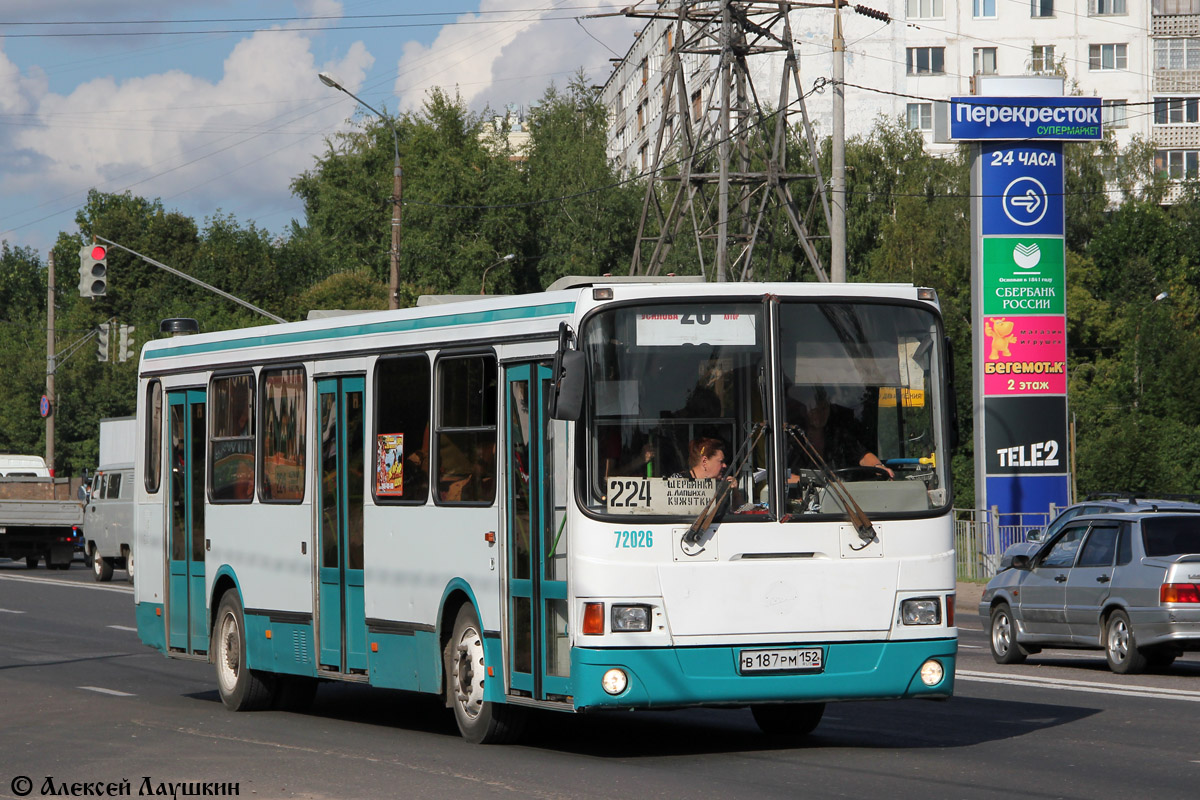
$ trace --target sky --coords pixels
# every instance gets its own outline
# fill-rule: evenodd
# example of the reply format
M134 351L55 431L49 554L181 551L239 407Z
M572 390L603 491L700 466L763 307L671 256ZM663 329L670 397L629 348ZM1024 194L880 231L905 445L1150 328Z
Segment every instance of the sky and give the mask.
M396 111L418 110L432 86L458 92L473 111L530 106L552 82L562 88L581 67L592 84L603 85L611 71L610 59L625 55L639 26L620 16L585 19L633 4L633 0L179 0L166 3L143 0L5 0L0 6L0 240L35 249L43 258L61 231L76 233L75 215L91 189L160 199L166 208L203 220L224 213L278 234L303 217L302 204L290 193L290 180L312 166L329 135L348 128L356 114L370 114L350 97L319 82L318 73L327 72L374 109Z

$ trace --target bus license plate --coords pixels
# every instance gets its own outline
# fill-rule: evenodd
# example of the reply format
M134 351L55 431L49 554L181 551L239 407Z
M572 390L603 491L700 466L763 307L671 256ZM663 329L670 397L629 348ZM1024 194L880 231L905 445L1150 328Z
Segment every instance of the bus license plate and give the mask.
M778 672L823 672L823 650L819 648L793 648L774 650L743 650L739 656L740 674Z

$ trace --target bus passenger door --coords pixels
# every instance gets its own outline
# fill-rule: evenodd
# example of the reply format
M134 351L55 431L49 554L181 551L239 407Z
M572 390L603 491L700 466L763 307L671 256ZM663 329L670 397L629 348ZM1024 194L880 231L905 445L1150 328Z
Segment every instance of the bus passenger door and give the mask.
M205 590L205 570L204 503L206 487L205 473L206 467L205 449L207 433L205 411L206 394L203 389L168 392L171 478L170 493L167 611L168 621L168 645L171 650L195 654L206 654L209 648Z
M506 436L508 592L510 686L538 699L558 699L570 695L570 652L568 622L565 519L567 491L566 423L550 419L547 404L552 373L547 364L531 364L506 368Z
M367 668L363 549L364 460L364 377L340 377L317 380L319 455L317 472L317 512L319 523L318 565L319 581L319 636L320 664L323 669L341 672L365 672Z

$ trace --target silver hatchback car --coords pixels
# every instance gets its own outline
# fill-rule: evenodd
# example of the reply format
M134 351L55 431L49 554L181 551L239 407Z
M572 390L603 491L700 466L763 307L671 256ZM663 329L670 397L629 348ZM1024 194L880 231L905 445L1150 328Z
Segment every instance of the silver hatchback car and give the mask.
M1103 649L1112 672L1131 673L1169 665L1184 651L1200 651L1200 513L1177 511L1094 514L1073 518L1030 555L1015 555L1011 567L994 576L983 593L978 612L986 621L992 655L997 664L1016 664L1045 647Z

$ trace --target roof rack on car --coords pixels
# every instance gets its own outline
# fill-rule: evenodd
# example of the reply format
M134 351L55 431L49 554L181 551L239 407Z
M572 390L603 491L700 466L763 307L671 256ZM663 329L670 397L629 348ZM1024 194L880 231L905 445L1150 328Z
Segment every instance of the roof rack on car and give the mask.
M1130 492L1093 492L1085 496L1084 501L1111 500L1119 500L1135 504L1137 503L1137 497L1136 493Z

